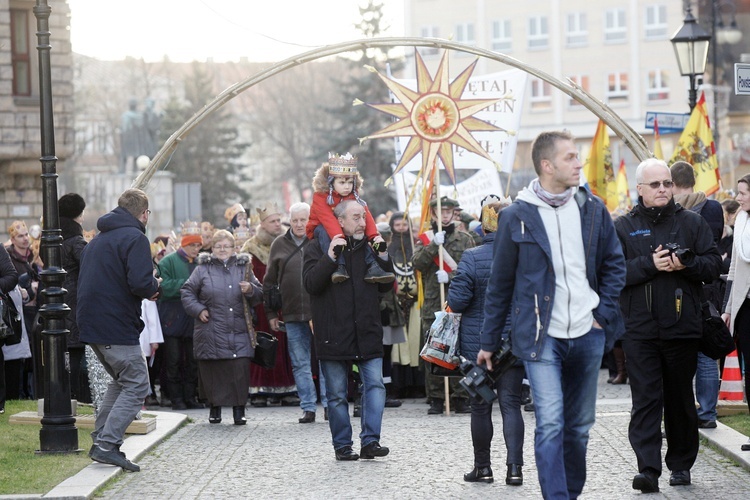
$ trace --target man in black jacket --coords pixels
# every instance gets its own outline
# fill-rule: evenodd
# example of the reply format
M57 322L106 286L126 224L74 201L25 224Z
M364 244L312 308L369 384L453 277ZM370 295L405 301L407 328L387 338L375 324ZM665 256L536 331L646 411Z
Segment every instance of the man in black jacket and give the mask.
M112 378L103 401L96 414L95 429L92 433L93 443L89 455L94 461L118 466L128 471L138 472L141 468L126 458L119 448L123 442L125 431L136 416L150 390L147 365L140 346L139 337L144 325L141 319L141 303L143 299L157 300L159 293L159 281L154 277L149 242L144 230L150 215L147 195L139 189L128 189L119 198L117 208L99 218L96 228L101 232L84 249L81 257L78 287L77 316L81 341L90 345L99 360Z
M620 301L626 325L623 346L627 359L633 406L629 428L629 439L637 457L639 473L633 479L633 488L646 493L659 491L658 478L661 473L661 424L663 412L667 442L666 465L671 471L669 485L674 486L691 484L690 470L695 461L699 447L698 424L692 381L696 371L698 346L702 333L701 284L718 278L721 260L708 223L698 214L675 204L670 170L662 160L647 159L638 166L636 176L639 204L629 213L617 219L615 225L626 259L626 285L621 294Z
M343 231L333 238L325 255L317 242L306 245L303 272L304 285L310 296L317 354L325 377L329 414L329 422L336 459L347 461L387 456L389 449L379 444L385 400L385 389L382 377L383 334L380 316L378 292L390 290L391 284L366 283L363 278L367 272L365 257L366 248L364 207L355 201L346 200L333 210ZM357 364L363 385L361 417L360 454L353 452L352 430L348 410L347 395L348 377L352 362ZM342 252L348 274L352 279L337 283L331 282L331 276L337 269L337 259ZM384 243L379 243L377 262L384 271L393 272Z

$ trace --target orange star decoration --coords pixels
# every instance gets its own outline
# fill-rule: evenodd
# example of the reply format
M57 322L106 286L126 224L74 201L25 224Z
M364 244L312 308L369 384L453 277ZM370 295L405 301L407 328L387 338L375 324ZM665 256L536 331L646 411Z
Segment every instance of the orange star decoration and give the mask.
M367 106L396 117L397 121L377 132L360 140L395 137L411 137L392 176L386 182L387 186L396 174L421 151L423 163L419 174L423 181L431 178L438 156L451 180L456 186L454 164L453 144L496 163L472 135L472 131L503 131L513 133L472 116L476 113L503 99L460 99L477 64L478 58L449 84L449 78L447 50L443 55L433 80L419 53L415 50L417 88L416 92L380 74L374 67L366 66L369 70L376 73L400 102L384 104L367 104ZM361 100L354 103L361 104Z

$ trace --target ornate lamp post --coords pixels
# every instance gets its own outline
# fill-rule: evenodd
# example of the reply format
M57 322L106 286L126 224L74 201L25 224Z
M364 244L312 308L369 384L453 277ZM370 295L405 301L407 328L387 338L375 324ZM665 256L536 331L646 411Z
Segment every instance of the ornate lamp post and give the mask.
M711 34L705 31L697 22L688 5L682 27L671 37L681 75L688 76L690 80L689 97L689 105L691 112L697 101L696 76L704 74L706 65Z
M42 339L44 375L44 413L41 420L40 441L40 453L69 453L78 451L78 434L71 408L69 366L66 350L66 339L65 318L70 310L64 302L64 290L62 286L66 272L61 267L62 254L61 250L62 242L57 201L57 181L52 97L49 19L51 12L46 0L37 0L33 10L37 23L37 31L39 62L41 150L43 211L43 226L41 247L44 269L41 274L41 281L44 286L44 304L39 311L43 321Z

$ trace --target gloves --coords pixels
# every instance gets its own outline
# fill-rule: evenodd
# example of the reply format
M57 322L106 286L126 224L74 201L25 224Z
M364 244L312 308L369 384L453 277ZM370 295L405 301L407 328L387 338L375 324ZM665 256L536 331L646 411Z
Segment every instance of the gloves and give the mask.
M443 245L445 241L445 231L435 232L433 239L433 242L437 245Z
M439 270L434 274L436 274L438 283L447 284L449 281L449 276L447 272L443 270Z
M381 241L383 242L377 242L372 244L372 248L378 253L382 253L386 252L387 248L387 245L385 241Z

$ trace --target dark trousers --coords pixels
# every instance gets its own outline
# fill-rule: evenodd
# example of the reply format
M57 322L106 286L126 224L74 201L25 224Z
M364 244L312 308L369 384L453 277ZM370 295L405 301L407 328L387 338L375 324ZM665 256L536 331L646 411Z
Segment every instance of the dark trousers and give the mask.
M661 425L663 413L667 445L665 461L670 471L690 470L696 459L699 447L698 420L692 382L697 365L698 339L682 340L623 340L623 347L625 351L633 405L629 427L629 439L636 456L640 473L649 470L660 475L662 470L661 455L662 444Z
M746 299L743 303L736 316L734 324L734 330L738 343L738 352L743 360L741 365L744 371L745 389L745 395L749 410L750 408L750 300Z
M497 381L495 387L502 416L503 435L507 453L506 460L506 465L514 464L523 465L524 423L520 406L522 380L524 376L524 366L514 366L506 371ZM492 403L488 403L480 398L471 398L471 433L474 451L474 466L479 467L486 467L491 465L490 449L494 433L492 418Z
M193 350L193 337L168 337L164 336L164 344L166 367L169 390L169 396L173 402L178 401L189 401L195 399L197 379L197 364L194 357Z
M0 345L0 409L5 409L6 394L5 375L5 371L4 354Z
M71 398L83 403L91 403L92 401L85 352L85 347L69 347L68 350L70 361L70 380Z

